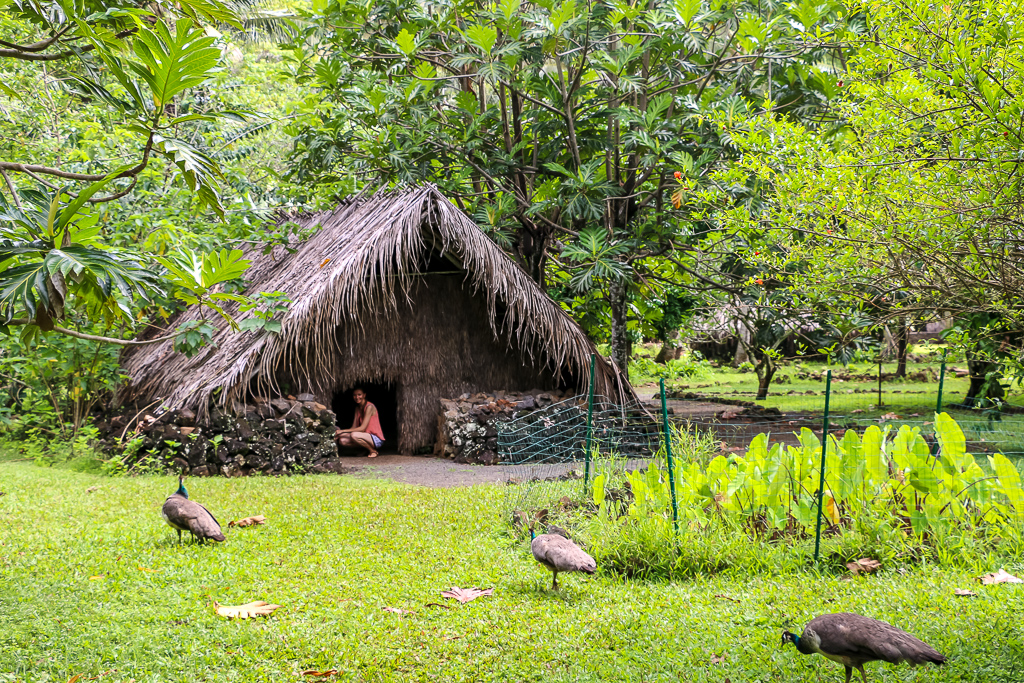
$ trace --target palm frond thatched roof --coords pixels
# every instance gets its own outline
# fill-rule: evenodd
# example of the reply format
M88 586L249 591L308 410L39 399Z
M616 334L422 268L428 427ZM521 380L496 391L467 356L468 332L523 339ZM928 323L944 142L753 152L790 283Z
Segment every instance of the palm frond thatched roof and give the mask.
M273 393L282 370L313 391L331 392L331 357L338 357L339 329L359 326L358 312L370 310L385 316L394 311L431 255L441 255L465 274L467 284L486 301L494 334L540 358L557 376L572 377L578 391L588 390L590 357L597 350L579 326L514 262L431 184L345 200L335 209L291 219L305 227L321 226L307 242L292 244L292 253L280 246L265 257L254 246L246 250L253 263L247 274L250 293L284 291L293 299L279 333L234 332L218 317L212 346L191 358L174 351L171 341L129 349L122 362L129 379L121 401L150 402L160 399L167 408L190 407L204 414L212 397L221 405L244 399L254 384ZM613 367L598 354L595 378L595 393L621 401L634 399L633 391ZM175 325L198 319L200 312L193 307L182 313Z

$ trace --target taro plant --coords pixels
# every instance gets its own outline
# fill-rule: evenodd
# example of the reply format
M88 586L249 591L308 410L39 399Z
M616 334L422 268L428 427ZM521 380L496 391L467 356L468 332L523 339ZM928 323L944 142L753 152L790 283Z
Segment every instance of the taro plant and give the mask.
M825 461L823 515L826 525L838 531L887 517L908 534L921 538L959 527L999 527L1024 522L1024 490L1017 467L1003 454L988 455L986 469L968 453L963 432L952 417L943 412L935 418L937 449L933 449L917 427L868 427L861 436L849 429L840 439L830 435ZM677 463L674 474L678 507L683 524L700 525L713 516L737 523L758 534L803 536L815 532L822 451L821 441L806 427L798 435L799 445L770 444L766 433L754 437L745 455L717 456L707 463L683 460ZM671 501L668 476L656 463L627 475L632 500L625 504L607 499L603 477L595 479L593 493L602 520L623 522L659 518L669 522Z

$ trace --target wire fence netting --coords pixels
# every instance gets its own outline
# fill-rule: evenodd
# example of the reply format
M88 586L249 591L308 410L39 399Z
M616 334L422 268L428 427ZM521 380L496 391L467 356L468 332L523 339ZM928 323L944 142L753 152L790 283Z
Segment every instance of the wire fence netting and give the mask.
M831 374L825 373L821 411L785 411L752 403L716 402L710 397L670 399L663 383L655 399L622 406L594 397L569 399L500 424L497 445L508 475L507 511L513 524L523 525L597 514L604 520L620 517L670 520L677 535L681 525L700 524L708 515L733 516L753 532L779 538L813 538L816 561L821 540L884 514L895 524L919 534L949 523L950 516L978 523L994 516L1024 513L1024 491L1021 487L1020 463L1005 456L1022 452L1018 435L1011 425L1016 413L998 410L981 419L962 419L977 412L938 410L941 393L931 411L903 416L890 412L868 417L832 413L831 399L848 395L835 391Z

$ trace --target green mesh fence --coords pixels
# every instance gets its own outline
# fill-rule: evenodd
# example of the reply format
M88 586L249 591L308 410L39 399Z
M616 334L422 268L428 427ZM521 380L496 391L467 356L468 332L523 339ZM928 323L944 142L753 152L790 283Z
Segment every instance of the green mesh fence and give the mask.
M935 411L935 404L919 413L842 414L830 400L849 395L829 390L829 381L823 381L821 411L783 412L713 401L709 398L668 400L663 414L660 391L648 401L621 407L600 399L591 407L586 399L570 399L501 424L497 447L509 474L506 510L511 519L569 523L589 518L614 490L628 510L637 491L644 491L642 509L678 529L712 513L734 518L759 533L816 538L852 528L861 516L886 510L915 532L943 524L953 505L960 516L981 521L995 505L1004 515L1024 511L1024 493L1019 472L1024 459L1007 459L1007 455L1024 453L1024 418L1010 411ZM669 431L675 465L662 435ZM617 476L618 487L607 488ZM717 457L734 453L742 458Z
M866 365L832 368L833 380L829 397L833 423L837 429L861 430L871 424L918 427L926 438L934 437L934 416L937 409L949 412L962 427L971 452L1024 455L1024 391L1017 385L1007 386L1000 401L980 400L972 406L964 405L971 381L965 364L937 362L908 363L905 377L896 377L896 364ZM755 377L751 371L747 380L728 382L688 382L670 393L671 419L713 432L727 451L745 448L753 437L764 431L784 441L792 441L791 433L805 426L819 429L826 398L825 374L829 370L818 367L809 370L795 364L783 368L778 372L765 398L757 398Z
M577 462L585 460L588 431L588 405L586 399L571 398L498 425L498 447L504 464L511 466ZM591 449L607 454L612 453L623 457L644 459L652 457L660 447L661 419L649 406L639 403L621 406L599 397L594 402L590 426Z
M663 422L656 408L641 402L619 405L601 397L595 398L590 411L587 397L566 399L498 425L498 450L508 483L520 485L509 490L508 511L544 508L563 498L578 499L585 490L592 466L587 457L588 430L591 457L600 459L602 468L633 469L642 467L661 451Z

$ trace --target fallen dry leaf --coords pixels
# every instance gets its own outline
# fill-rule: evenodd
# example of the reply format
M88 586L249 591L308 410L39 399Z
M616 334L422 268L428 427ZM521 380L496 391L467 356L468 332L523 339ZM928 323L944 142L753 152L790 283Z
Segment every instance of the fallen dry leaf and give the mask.
M147 568L146 567L138 566L138 569L144 572L153 573L155 573L159 571L159 570Z
M382 608L385 611L402 615L407 614L414 614L414 611L394 607L386 606Z
M261 601L254 601L243 605L235 606L225 606L215 602L216 609L216 613L221 616L231 619L236 618L246 619L259 616L268 616L281 606Z
M876 560L868 558L862 558L855 561L847 563L846 566L853 575L858 575L862 573L867 574L873 572L881 566L880 562Z
M894 420L901 419L899 415L895 413L890 412L882 415L879 419L879 421Z
M100 488L97 484L86 489L86 493L91 493L99 489Z
M737 603L741 602L740 601L740 600L721 594L715 594L714 597L731 601Z
M726 659L726 655L724 654L721 656L717 656L713 655L711 658L710 663L714 665L715 664L719 664L724 663Z
M321 677L325 677L332 676L338 674L337 669L332 669L323 671L313 670L306 670L300 673L304 676Z
M437 607L446 609L450 609L450 606L439 603L428 603L423 606L428 607Z
M84 674L79 673L74 675L68 679L67 683L76 683L82 678Z
M441 592L442 597L458 600L460 603L464 604L479 597L485 596L489 596L493 594L493 588L481 589L476 587L464 589L457 587L453 587L449 590Z
M105 575L93 575L95 576L90 576L89 579L90 581L99 580L105 579Z
M984 585L989 585L1007 583L1024 583L1021 579L1008 573L1003 569L1001 569L997 572L987 574L977 578Z
M978 594L972 591L962 589L956 588L958 589L954 589L954 594L958 596L975 596Z
M851 414L860 414L866 412L862 409L855 409L851 411Z
M261 515L247 517L236 521L230 521L228 525L230 527L246 527L256 525L260 525L265 523L265 516Z

